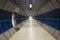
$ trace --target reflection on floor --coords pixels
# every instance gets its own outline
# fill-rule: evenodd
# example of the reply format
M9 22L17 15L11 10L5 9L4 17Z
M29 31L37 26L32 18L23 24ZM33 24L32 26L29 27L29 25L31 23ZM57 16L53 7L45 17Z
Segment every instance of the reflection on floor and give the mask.
M36 24L36 20L35 20L31 17L30 17L23 26L22 26L20 30L13 35L10 39L11 40L57 40L53 37L46 31L37 23Z

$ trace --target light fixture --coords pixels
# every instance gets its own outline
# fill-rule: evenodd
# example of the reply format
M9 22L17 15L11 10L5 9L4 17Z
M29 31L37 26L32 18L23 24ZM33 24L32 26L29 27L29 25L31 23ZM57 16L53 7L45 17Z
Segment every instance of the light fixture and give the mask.
M30 4L30 8L32 8L32 4Z

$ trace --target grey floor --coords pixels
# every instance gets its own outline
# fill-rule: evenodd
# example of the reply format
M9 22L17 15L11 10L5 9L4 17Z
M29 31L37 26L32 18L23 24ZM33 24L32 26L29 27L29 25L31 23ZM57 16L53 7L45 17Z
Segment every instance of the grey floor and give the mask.
M21 28L21 29L14 34L10 39L11 40L57 40L55 38L51 36L48 32L43 29L42 26L39 25L36 21L37 20L35 20L31 17L30 17Z

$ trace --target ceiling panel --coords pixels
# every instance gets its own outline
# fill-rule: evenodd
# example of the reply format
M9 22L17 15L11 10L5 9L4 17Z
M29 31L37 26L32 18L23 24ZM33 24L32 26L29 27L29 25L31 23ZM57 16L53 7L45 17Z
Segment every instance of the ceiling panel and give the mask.
M19 14L26 16L33 15L31 16L36 16L42 14L46 12L48 12L55 9L60 8L60 0L0 0L0 9L9 10L7 11L17 12ZM30 9L29 5L32 4L32 12L30 14Z

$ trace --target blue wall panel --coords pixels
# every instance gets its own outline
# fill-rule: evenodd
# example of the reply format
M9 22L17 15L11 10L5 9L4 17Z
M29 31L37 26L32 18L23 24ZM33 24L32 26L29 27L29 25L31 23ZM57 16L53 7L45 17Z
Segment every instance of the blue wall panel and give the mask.
M7 11L2 9L0 9L0 34L8 30L13 27L12 24L11 20L12 18L12 12ZM16 21L18 25L20 23L27 19L27 17L17 14L16 15Z
M0 9L0 21L6 20L10 20L12 17L12 12L8 12L8 11Z
M60 31L60 8L53 10L49 12L36 16L34 18L39 21L43 23L47 24L47 25L52 27L55 28L55 29Z
M12 28L11 17L12 19L12 12L7 11L2 9L0 9L0 34L6 31L11 28Z
M27 18L28 17L24 17L16 20L17 24L18 24L26 20Z
M16 20L17 24L18 24L22 22L27 19L27 17L22 15L16 14Z

